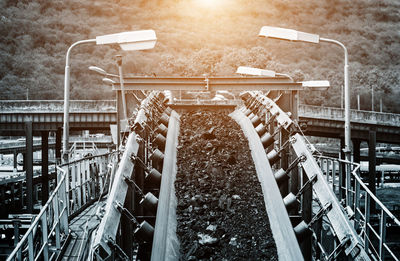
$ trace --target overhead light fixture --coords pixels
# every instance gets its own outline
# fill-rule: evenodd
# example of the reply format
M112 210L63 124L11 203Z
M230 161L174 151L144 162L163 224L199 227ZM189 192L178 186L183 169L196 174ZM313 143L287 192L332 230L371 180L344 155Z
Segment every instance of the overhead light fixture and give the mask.
M319 43L320 37L319 39L319 35L302 32L295 30L283 28L267 26L263 26L259 32L259 36L284 40L295 41L300 41L314 43Z
M117 43L120 45L121 49L126 51L139 50L151 49L155 46L157 39L156 35L154 30L140 30L136 31L126 32L114 34L105 35L96 37L96 44L106 44Z

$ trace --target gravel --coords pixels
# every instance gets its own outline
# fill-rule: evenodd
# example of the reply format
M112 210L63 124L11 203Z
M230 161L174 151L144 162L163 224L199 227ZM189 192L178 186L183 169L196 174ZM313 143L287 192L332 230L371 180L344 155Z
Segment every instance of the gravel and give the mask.
M227 112L219 111L195 111L182 113L181 120L181 134L179 138L178 153L178 171L175 183L176 195L178 200L177 213L177 234L180 241L181 260L277 260L276 247L272 236L261 190L257 177L247 141L238 125L229 117Z

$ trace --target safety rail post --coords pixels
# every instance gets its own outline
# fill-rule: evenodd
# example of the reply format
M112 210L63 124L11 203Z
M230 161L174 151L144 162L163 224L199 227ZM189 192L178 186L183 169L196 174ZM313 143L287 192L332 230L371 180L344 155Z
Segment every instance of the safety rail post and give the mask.
M381 209L381 214L379 226L379 256L381 260L384 260L385 258L385 250L384 245L386 241L386 214L384 210L385 209Z
M57 193L59 197L60 197L58 201L54 201L55 203L55 208L60 213L57 213L56 217L61 219L60 229L61 229L66 236L69 232L68 221L69 212L70 214L69 207L69 195L68 191L69 183L69 172L68 165L66 169L64 172L63 178L62 178L65 185L64 186L60 186L59 190ZM60 210L60 206L59 204L60 202L62 207ZM62 214L60 218L59 214Z
M49 259L48 252L48 239L47 222L47 211L42 215L41 219L42 233L42 245L43 245L40 251L40 252L43 251L43 259L46 261Z
M354 223L356 231L358 231L359 227L360 217L360 185L357 181L356 179L354 180L355 184L355 192L354 209L353 208L354 216Z
M367 193L365 193L365 212L364 217L365 215L364 232L364 246L367 251L369 250L369 244L370 244L369 240L370 230L369 226L370 218L370 195Z

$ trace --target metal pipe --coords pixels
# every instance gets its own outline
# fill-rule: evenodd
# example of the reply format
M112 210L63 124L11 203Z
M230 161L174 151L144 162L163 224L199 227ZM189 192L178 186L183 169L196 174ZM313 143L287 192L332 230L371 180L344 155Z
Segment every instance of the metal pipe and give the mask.
M116 58L119 72L120 84L122 100L123 110L123 115L125 121L127 118L127 114L126 101L125 97L124 82L122 67L122 57L121 55L117 55Z

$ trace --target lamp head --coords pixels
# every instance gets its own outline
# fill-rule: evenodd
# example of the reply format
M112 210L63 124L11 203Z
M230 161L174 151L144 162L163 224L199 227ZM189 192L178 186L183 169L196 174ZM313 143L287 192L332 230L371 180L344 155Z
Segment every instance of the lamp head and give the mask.
M88 69L95 72L100 74L103 75L107 75L107 72L103 69L99 67L95 66L89 66Z
M105 83L109 84L114 85L116 82L108 78L104 78L101 80Z
M236 73L241 74L257 76L275 77L275 72L273 71L261 69L249 67L241 66L237 69Z
M275 27L267 26L263 26L260 31L259 34L260 37L266 37L284 40L295 41L299 41L315 43L319 43L319 35L302 32L290 29Z
M303 81L302 84L303 87L309 89L321 90L325 90L329 88L330 86L330 82L326 80L320 80L318 81Z
M151 49L155 46L157 38L154 30L141 30L137 31L124 32L115 34L104 35L96 37L96 44L113 44L118 43L122 49L126 51Z

